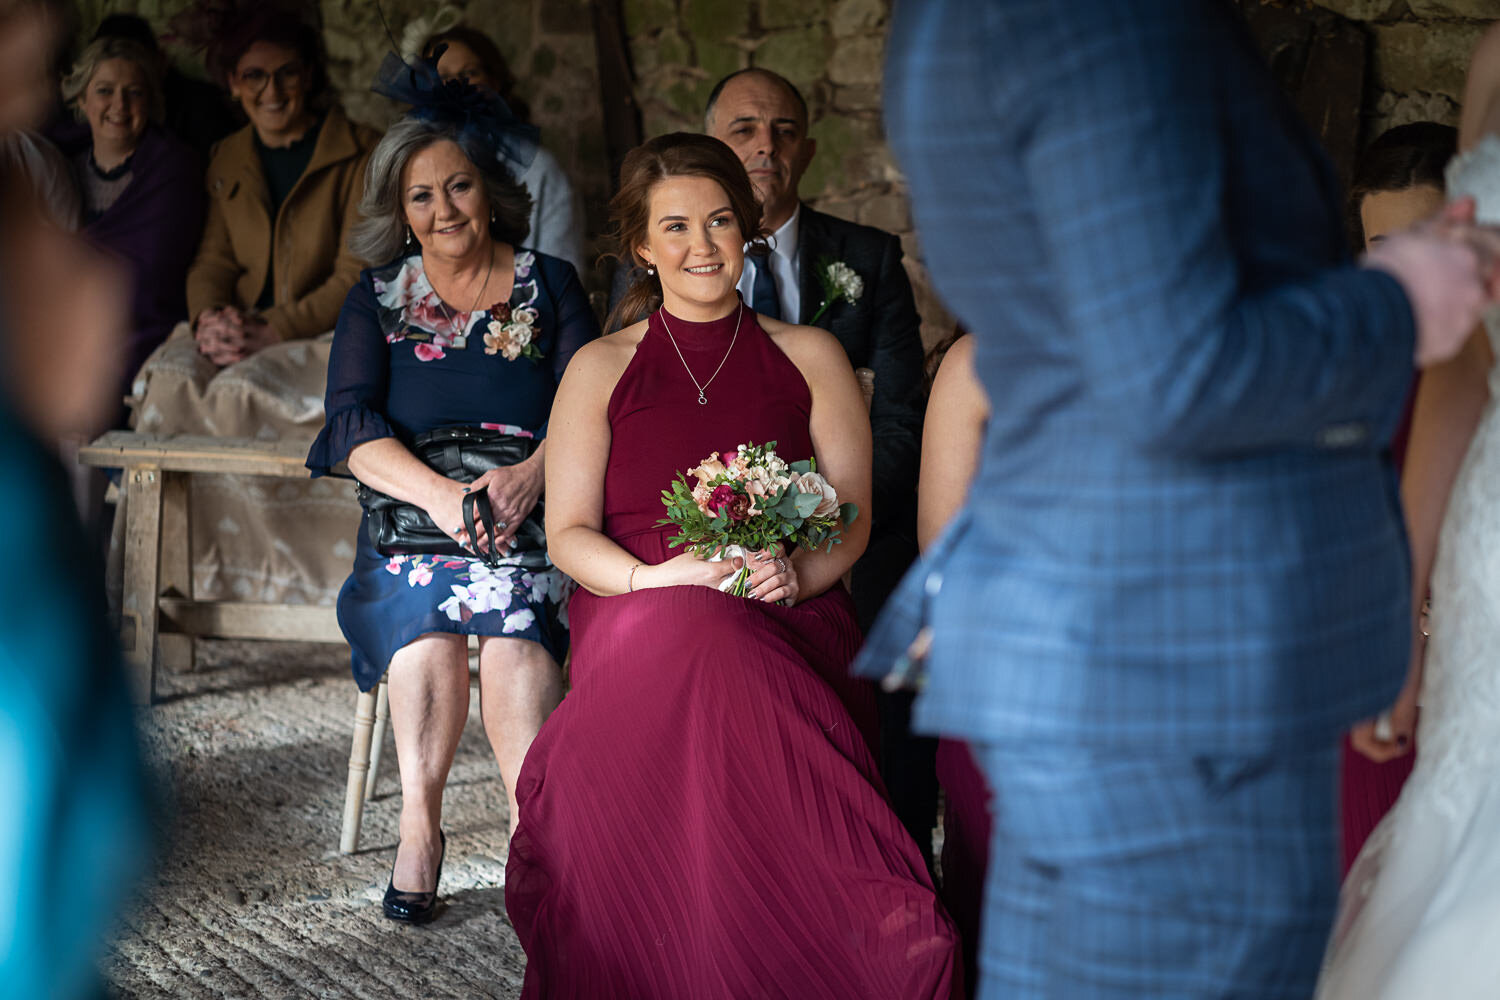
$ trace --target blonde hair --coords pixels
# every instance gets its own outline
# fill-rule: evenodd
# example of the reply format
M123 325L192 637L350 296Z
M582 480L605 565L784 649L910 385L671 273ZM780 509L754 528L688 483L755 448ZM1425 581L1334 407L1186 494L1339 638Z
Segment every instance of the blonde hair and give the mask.
M160 124L165 118L165 104L159 62L155 55L133 40L116 37L104 37L94 41L85 49L62 82L61 89L65 102L71 105L80 116L84 91L102 63L114 59L123 59L136 64L141 70L146 84L149 121Z

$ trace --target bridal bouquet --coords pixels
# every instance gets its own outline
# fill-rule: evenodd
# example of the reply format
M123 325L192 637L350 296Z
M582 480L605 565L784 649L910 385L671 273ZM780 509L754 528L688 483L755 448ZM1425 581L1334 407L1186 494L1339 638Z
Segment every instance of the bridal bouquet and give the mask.
M773 550L779 545L812 549L825 545L830 551L844 528L854 523L858 510L855 504L839 502L836 489L816 470L813 458L788 464L775 453L775 441L760 445L744 444L722 458L717 451L673 482L661 495L668 514L658 525L679 527L680 533L667 541L670 547L682 546L711 560L746 556L750 551ZM719 588L737 596L745 596L752 569L748 564Z

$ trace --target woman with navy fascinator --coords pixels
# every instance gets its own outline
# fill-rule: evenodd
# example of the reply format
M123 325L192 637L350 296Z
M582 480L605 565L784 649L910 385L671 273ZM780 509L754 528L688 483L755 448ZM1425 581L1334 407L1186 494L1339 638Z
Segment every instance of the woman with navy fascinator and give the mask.
M562 693L561 661L567 649L566 604L573 584L550 563L540 525L547 421L556 385L574 350L598 335L597 323L572 264L526 247L530 199L504 164L531 161L536 131L513 117L502 100L458 80L442 82L429 64L408 65L389 55L374 89L412 106L372 151L352 247L364 259L381 263L363 272L340 312L329 363L324 426L307 459L314 474L353 475L365 509L352 573L339 594L338 611L360 688L367 691L386 676L402 786L401 837L383 910L390 919L419 923L433 918L446 840L440 827L442 793L469 707L468 635L479 635L480 704L483 722L510 798L510 824L516 825L515 782L526 750Z

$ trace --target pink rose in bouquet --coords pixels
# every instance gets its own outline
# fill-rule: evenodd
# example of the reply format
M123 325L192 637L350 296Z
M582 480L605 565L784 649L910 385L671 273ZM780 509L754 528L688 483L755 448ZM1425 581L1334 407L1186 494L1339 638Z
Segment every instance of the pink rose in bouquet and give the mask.
M803 494L817 495L821 498L818 505L813 512L813 517L825 517L836 513L839 508L839 500L835 490L822 475L815 472L806 472L795 477L792 481Z

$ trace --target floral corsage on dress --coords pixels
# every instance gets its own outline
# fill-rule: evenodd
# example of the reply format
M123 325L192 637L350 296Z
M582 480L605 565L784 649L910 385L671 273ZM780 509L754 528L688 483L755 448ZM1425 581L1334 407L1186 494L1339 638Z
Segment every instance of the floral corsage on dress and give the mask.
M432 361L444 358L449 349L466 350L474 338L480 338L485 355L499 355L510 361L525 358L535 363L542 356L536 344L541 334L538 324L539 313L535 306L540 289L534 275L535 257L531 251L519 250L515 252L514 285L510 299L470 313L456 312L443 302L431 285L418 253L372 275L381 325L388 343L411 342L417 360Z

